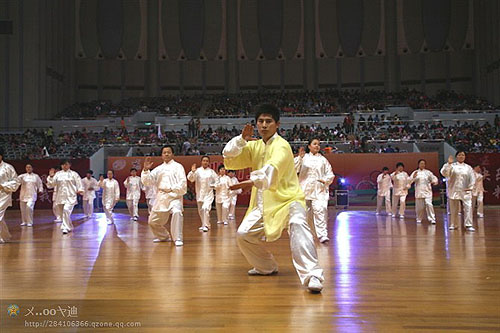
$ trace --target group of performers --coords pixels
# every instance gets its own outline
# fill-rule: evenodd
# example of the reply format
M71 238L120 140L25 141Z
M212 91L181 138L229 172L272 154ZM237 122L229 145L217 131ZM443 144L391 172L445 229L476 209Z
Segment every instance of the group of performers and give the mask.
M243 129L242 133L229 141L223 150L224 164L219 166L217 172L210 168L210 157L202 156L200 168L193 164L187 176L182 165L175 161L173 148L167 145L161 149L162 164L154 168L151 157L146 157L140 177L134 167L123 184L127 188L126 201L131 220L137 221L139 197L144 190L148 206L148 223L154 235L154 242L173 241L176 246L183 246L183 197L187 191L187 180L195 184L197 208L201 222L200 231L207 232L211 229L210 213L214 199L217 212L217 223L226 225L235 218L236 196L246 190L252 191L248 210L237 230L237 244L252 268L248 271L248 275L270 275L278 273L278 264L273 256L263 245L262 241L271 242L280 238L283 231L288 230L293 263L302 284L312 292L320 292L323 287L323 272L319 264L312 228L321 244L329 241L327 228L329 188L335 177L329 162L320 152L320 142L318 138L310 141L306 150L302 147L295 158L288 142L278 135L280 112L275 106L264 104L256 109L255 120L260 139L254 138L254 127L248 123ZM53 211L64 235L74 230L70 216L77 201L77 195L82 195L85 218L92 218L95 191L102 187L102 204L108 224L113 224L113 210L120 197L120 187L111 169L97 181L89 170L83 179L72 169L69 160L63 160L59 171L51 169L47 178L47 188L54 188ZM387 214L397 218L399 203L399 218L404 218L406 198L411 184L415 182L415 191L417 223L421 223L425 215L430 223L435 224L436 220L432 203L432 186L438 183L437 177L426 168L426 160L419 160L417 169L408 176L403 163L397 163L395 172L391 172L386 166L377 178L377 204L376 215L380 214L384 201ZM463 208L465 228L469 231L474 231L472 224L473 203L477 202L478 216L483 217L483 186L479 165L473 169L465 163L465 152L457 152L456 161L451 156L440 171L447 179L451 218L449 229L456 229L459 224L460 203ZM33 210L37 195L43 188L41 178L34 173L31 165L26 165L26 173L19 176L11 165L2 161L4 153L0 152L0 243L6 242L10 236L4 217L7 207L11 205L11 197L20 185L21 226L33 226ZM251 168L250 179L238 183L234 170ZM170 219L170 232L165 228Z
M399 205L399 218L404 219L408 190L415 182L415 200L416 222L421 223L425 216L431 224L437 224L432 201L433 196L432 185L438 185L438 179L430 170L426 169L426 161L422 159L418 161L418 168L409 175L404 170L404 164L400 162L396 164L396 170L389 175L389 167L384 167L377 178L377 202L376 215L380 215L384 201L386 213L396 219ZM449 230L457 230L460 224L461 207L463 206L464 226L467 231L475 231L473 224L473 210L477 205L477 217L484 218L484 208L483 201L484 193L483 178L480 165L471 166L465 163L466 153L460 150L455 156L449 156L447 161L440 170L446 181L446 191L449 207L450 223ZM392 190L392 203L391 200L391 188Z

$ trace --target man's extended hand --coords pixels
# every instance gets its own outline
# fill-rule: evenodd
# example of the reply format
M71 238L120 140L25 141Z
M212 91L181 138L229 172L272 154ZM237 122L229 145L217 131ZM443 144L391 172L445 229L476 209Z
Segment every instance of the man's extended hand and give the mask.
M252 137L254 133L254 127L250 124L247 123L243 129L242 132L242 138L246 140L247 141L257 140L256 138Z

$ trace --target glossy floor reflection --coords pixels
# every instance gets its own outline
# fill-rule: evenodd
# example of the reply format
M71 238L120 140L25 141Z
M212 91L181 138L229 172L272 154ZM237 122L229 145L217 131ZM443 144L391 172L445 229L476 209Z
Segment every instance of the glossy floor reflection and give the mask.
M138 223L130 221L124 210L116 213L116 225L106 226L103 213L98 213L93 220L83 220L79 209L74 215L75 233L63 236L49 211L35 211L35 227L19 227L19 211L9 210L6 218L13 237L13 242L1 246L0 296L1 302L0 330L24 331L25 309L31 306L42 307L73 304L78 307L78 320L122 322L140 322L142 328L130 331L205 330L221 331L262 330L363 332L370 331L500 331L500 208L487 208L485 218L474 221L477 232L448 231L445 212L437 208L438 225L416 224L413 211L408 211L405 221L377 215L372 210L353 208L343 212L330 209L329 231L331 240L327 245L318 244L319 259L325 270L325 289L321 295L310 295L300 284L292 265L287 235L269 246L280 264L280 274L269 277L248 277L245 272L250 268L238 250L235 239L236 225L223 226L214 224L216 212L212 212L212 230L206 234L198 232L199 220L195 209L187 208L185 212L185 247L177 248L171 243L153 243L144 209ZM6 318L6 306L17 303L21 308L18 318ZM237 221L241 220L245 209L239 208ZM68 327L49 330L67 332Z

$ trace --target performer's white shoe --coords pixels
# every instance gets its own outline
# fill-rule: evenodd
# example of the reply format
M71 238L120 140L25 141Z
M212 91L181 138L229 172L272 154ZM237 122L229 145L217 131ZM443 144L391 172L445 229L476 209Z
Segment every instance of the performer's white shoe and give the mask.
M321 238L320 236L319 242L322 243L328 242L330 239L328 237L324 236L322 236Z
M23 222L19 225L23 226L27 226L27 223Z
M265 276L274 275L278 273L278 269L275 269L273 272L269 273L263 273L254 268L250 269L248 272L249 277L250 276Z
M178 247L183 246L183 241L179 240L177 240L174 242L175 246L180 246Z
M310 278L307 289L312 292L321 292L323 288L323 286L321 282L317 277L314 276Z
M449 228L449 230L454 230L458 229L457 226L453 225L450 225Z
M466 231L475 232L475 228L471 226L467 226L466 229Z

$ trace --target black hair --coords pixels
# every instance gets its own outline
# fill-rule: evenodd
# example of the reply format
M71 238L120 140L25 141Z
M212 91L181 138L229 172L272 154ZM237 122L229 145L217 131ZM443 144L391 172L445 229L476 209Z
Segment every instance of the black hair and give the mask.
M275 106L271 104L262 104L258 106L257 107L255 111L255 121L257 121L259 117L263 114L267 114L271 116L275 122L279 122L280 118L280 110Z
M114 176L114 171L111 169L110 169L108 170L107 170L106 174L110 171L113 173Z
M231 172L235 173L235 170L227 170L227 173L231 173Z
M93 171L91 170L89 170L85 173L93 175Z
M160 152L160 156L162 154L164 149L167 148L168 148L172 151L173 155L175 152L172 146L170 145L165 145L161 148Z
M137 171L137 169L133 167L133 168L130 169L130 172L135 171Z
M477 163L475 164L473 164L473 168L477 167L481 167L481 165Z
M67 163L69 163L71 166L71 161L68 159L62 159L60 162L60 164L61 166Z
M464 153L465 156L466 154L466 152L462 150L460 150L456 152L455 157L459 156L458 155L458 154L463 153Z
M390 169L388 167L384 166L382 169L382 171L387 171Z
M204 158L207 158L209 161L210 163L210 157L208 155L204 155L201 157L201 161L203 161Z
M223 168L225 168L224 164L222 164L218 166L218 171L219 171Z
M422 161L426 163L426 160L424 159L420 159L419 161L418 159L417 166L421 163L419 162L423 162Z
M308 145L311 145L314 140L318 140L320 143L320 139L316 137L311 138L308 142Z
M399 162L396 164L396 168L398 168L400 166L404 167L404 163L403 162Z

